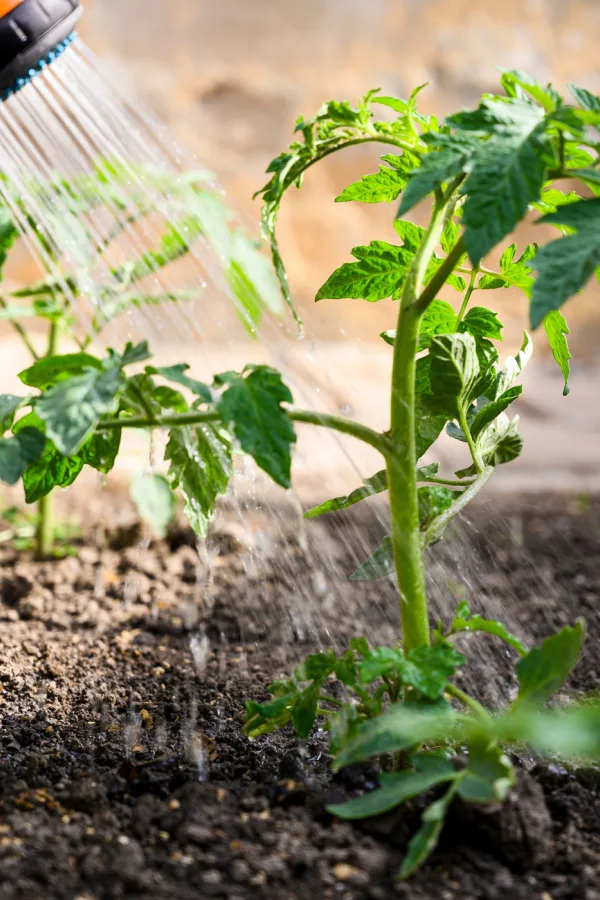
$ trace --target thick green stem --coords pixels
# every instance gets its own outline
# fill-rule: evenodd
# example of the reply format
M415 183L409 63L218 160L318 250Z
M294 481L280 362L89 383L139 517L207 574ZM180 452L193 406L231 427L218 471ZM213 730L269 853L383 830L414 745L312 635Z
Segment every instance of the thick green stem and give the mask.
M400 613L402 625L402 639L405 652L430 644L430 635L425 578L421 541L417 486L415 430L415 362L419 331L419 317L412 304L403 302L399 315L394 353L391 412L393 451L387 458L387 471L392 532L391 536L400 598Z
M47 559L53 556L55 535L54 512L54 497L52 492L39 499L37 506L37 523L35 549L37 560ZM49 330L47 351L45 355L46 359L57 354L60 334L60 327L57 322L51 321Z

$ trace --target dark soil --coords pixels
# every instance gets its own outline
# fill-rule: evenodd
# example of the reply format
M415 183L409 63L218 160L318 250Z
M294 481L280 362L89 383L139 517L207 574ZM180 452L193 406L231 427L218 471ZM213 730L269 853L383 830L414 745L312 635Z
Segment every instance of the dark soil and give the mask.
M374 519L357 516L310 524L311 550L306 558L297 545L298 522L254 512L249 530L232 514L223 516L208 552L217 555L208 578L185 529L172 534L170 542L140 546L134 530L111 531L102 550L96 533L75 557L40 565L6 547L1 551L0 656L0 898L46 898L249 898L375 900L397 897L434 900L600 900L600 778L592 768L572 773L556 763L519 761L519 787L502 809L453 809L437 853L407 885L393 878L420 813L418 803L359 826L335 821L324 811L325 804L368 786L374 774L365 769L330 776L321 733L300 746L289 732L249 743L240 732L244 699L266 697L266 685L333 633L345 638L364 629L377 639L389 639L394 616L392 586L385 581L361 588L340 580L362 553L358 534L374 547L381 527ZM512 628L528 639L539 638L583 614L590 630L586 652L569 685L571 691L598 689L600 658L600 502L531 499L505 502L503 512L482 532L490 511L479 508L466 526L431 554L431 591L443 616L465 591L474 607L504 616ZM505 650L484 638L466 680L484 698L498 703L514 687ZM269 543L269 524L276 522L278 536ZM103 519L111 523L111 507L107 501Z

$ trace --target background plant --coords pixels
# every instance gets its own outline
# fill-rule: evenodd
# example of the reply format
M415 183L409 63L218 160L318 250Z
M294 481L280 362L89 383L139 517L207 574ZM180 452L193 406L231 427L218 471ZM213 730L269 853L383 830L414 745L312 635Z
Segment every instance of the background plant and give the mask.
M381 813L432 788L438 789L410 846L400 875L407 877L434 849L453 797L482 804L502 801L514 783L514 770L505 748L526 743L536 752L595 759L599 756L600 712L593 703L551 713L541 711L576 665L585 632L582 621L566 627L534 648L526 647L500 623L482 618L462 600L452 620L431 625L425 588L424 553L489 480L496 466L514 460L523 449L517 419L506 412L523 391L519 379L532 351L532 339L526 331L520 352L500 362L502 324L494 312L474 299L512 285L523 290L533 330L542 324L568 389L569 357L562 306L600 267L599 151L600 99L575 87L571 103L517 71L502 75L503 95L484 95L477 109L454 114L442 123L417 111L418 90L406 101L370 92L356 108L345 102L328 102L314 119L296 123L301 138L268 167L272 177L263 190L265 230L271 241L275 266L288 303L292 301L275 234L278 207L287 189L300 185L305 172L323 157L356 143L381 142L391 147L378 172L345 189L338 201L399 201L400 218L428 197L432 208L426 228L397 217L393 225L400 243L373 241L352 251L354 260L339 267L317 293L317 299L398 300L398 323L381 337L393 350L389 429L384 434L348 419L296 409L279 372L267 366L248 366L242 373L224 372L207 385L188 377L186 363L160 368L151 366L146 342L100 358L85 352L37 362L19 377L39 393L6 401L0 473L6 481L25 476L48 444L64 459L87 453L115 460L123 428L169 428L167 487L180 489L191 526L203 537L217 501L231 479L234 442L282 487L289 487L296 423L310 423L355 436L381 453L383 468L347 496L328 500L307 514L312 517L349 506L388 490L391 533L351 577L358 581L396 572L401 632L394 647L374 647L358 636L342 655L330 651L309 656L290 679L272 683L268 703L248 702L244 730L252 738L291 723L301 739L307 737L319 716L328 724L334 768L371 758L380 759L382 772L378 789L331 810L348 819ZM493 634L515 652L518 698L505 711L491 713L455 683L454 676L467 660L454 646L455 635L476 631ZM506 247L496 268L486 258L532 210L561 233L546 246ZM465 467L451 474L421 460L443 431L465 444ZM587 198L559 190L562 179L581 183ZM447 284L460 295L456 307L437 296ZM373 114L374 103L385 106L393 118L378 121Z
M64 234L64 245L72 246L74 228L85 254L93 247L92 263L72 272L46 239L46 230L29 221L30 233L41 257L51 261L52 274L36 283L0 296L0 318L10 322L34 361L54 359L41 381L36 374L23 375L22 381L31 388L44 388L64 375L61 348L65 341L78 344L82 354L102 340L103 332L110 323L133 309L197 300L203 295L200 286L189 289L156 290L156 280L166 268L194 252L202 240L209 243L220 262L232 302L245 328L254 336L267 306L279 314L281 302L271 270L257 243L237 225L220 192L212 187L208 173L195 170L176 175L155 167L124 165L99 159L94 170L67 181L61 178L45 183L36 182L26 186L52 218L52 233ZM106 474L113 467L119 445L115 438L112 442L93 440L66 459L48 439L37 459L32 459L23 474L26 502L37 504L36 527L31 535L31 522L18 524L9 509L6 531L22 546L33 546L39 559L63 552L63 530L53 516L52 490L71 485L86 464ZM139 510L161 534L164 527L160 514L153 515L156 495L164 513L166 502L159 475L144 483L144 490L132 488ZM141 226L144 230L144 249L135 256L121 258L118 265L110 262L121 238ZM0 269L18 235L10 208L0 208ZM152 245L146 236L158 232L143 225L155 210L155 195L167 196L170 216ZM21 221L29 216L20 196L7 182L4 189L13 195L11 204ZM89 325L84 335L72 301L89 307L93 297ZM12 483L11 463L15 456L15 444L0 443L0 456L8 459L7 482ZM100 235L94 216L101 210L109 211L109 226ZM18 398L4 395L0 416L11 416ZM128 386L132 397L137 394L140 411L147 411L135 380ZM40 320L47 325L45 346L41 346L37 334ZM127 253L134 253L129 239Z

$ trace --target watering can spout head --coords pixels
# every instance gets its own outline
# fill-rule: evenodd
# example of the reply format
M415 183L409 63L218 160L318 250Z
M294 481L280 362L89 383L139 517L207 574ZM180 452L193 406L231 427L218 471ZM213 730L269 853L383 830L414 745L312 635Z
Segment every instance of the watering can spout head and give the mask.
M27 85L30 80L54 62L68 47L75 37L74 30L82 12L79 0L0 0L0 100L4 100Z

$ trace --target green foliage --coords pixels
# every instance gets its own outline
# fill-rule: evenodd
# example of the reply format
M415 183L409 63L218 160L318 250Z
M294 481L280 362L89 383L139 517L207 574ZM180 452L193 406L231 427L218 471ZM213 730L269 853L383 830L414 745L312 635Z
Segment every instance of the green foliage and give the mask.
M176 511L175 498L167 478L157 473L141 473L131 483L131 496L135 503L141 518L148 524L158 538L165 537L169 524L173 521Z

